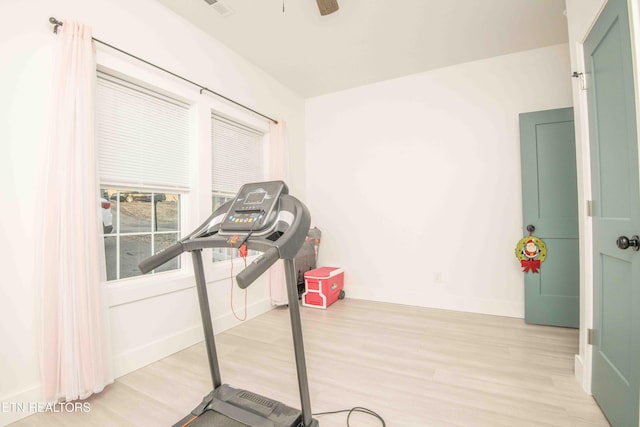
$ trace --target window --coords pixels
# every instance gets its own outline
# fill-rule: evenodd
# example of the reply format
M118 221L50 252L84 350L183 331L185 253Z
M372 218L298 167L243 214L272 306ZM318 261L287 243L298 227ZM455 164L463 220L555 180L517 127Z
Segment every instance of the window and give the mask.
M213 114L212 119L212 207L213 211L228 201L232 200L242 185L246 183L263 181L265 177L263 133L226 118ZM230 249L215 248L213 252L213 262L227 260L232 256L237 256L237 250L232 254ZM255 253L250 251L250 255Z
M189 188L189 106L183 102L105 73L98 73L96 128L103 214L103 223L111 221L111 227L105 224L104 235L107 281L115 280L142 275L137 266L140 261L177 241L180 235L183 199ZM153 271L156 272L180 269L180 259L176 258Z
M104 235L105 253L107 272L107 280L114 280L137 276L141 274L138 268L139 262L176 242L180 235L180 194L175 194L147 192L101 188L103 199L109 200L112 217L113 231ZM179 257L174 259L156 269L155 272L174 270L180 268Z

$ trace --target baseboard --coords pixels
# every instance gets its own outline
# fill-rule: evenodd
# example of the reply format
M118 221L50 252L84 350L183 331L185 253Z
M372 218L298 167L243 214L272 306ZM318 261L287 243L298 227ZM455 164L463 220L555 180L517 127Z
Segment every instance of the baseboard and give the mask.
M203 334L202 325L199 323L189 328L150 343L138 347L114 356L113 361L114 377L117 378L155 362L195 344L203 340ZM217 334L233 327L240 323L230 312L213 319L215 333ZM271 301L267 298L247 306L247 319L251 319L272 309Z
M586 390L584 386L584 366L582 358L580 354L576 354L574 358L574 374L578 382L582 387L582 388Z
M347 297L353 298L430 308L467 312L518 318L524 318L524 303L520 302L492 300L449 294L442 292L425 292L424 294L410 293L376 293L368 291L361 291L351 288L347 291Z
M20 392L13 395L5 396L0 399L0 426L5 426L31 415L36 412L33 405L42 401L42 390L40 385L37 385Z

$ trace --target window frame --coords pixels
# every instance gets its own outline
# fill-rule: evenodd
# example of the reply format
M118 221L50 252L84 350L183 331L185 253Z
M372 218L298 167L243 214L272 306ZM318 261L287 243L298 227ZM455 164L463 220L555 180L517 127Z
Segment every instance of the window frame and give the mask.
M157 93L177 100L188 105L189 113L189 137L188 144L190 169L192 167L199 147L197 133L198 91L176 82L168 76L143 68L140 64L124 61L111 53L99 49L96 56L97 72L102 72ZM189 288L194 286L190 259L181 254L180 269L151 274L125 278L109 281L105 280L102 284L106 289L107 302L109 307L113 307L156 296ZM157 186L147 186L131 183L131 185L99 180L99 188L163 192L175 194L180 194L180 206L178 239L184 235L184 230L192 229L195 225L194 215L190 211L194 194L195 182L190 182L190 189L164 188Z
M97 64L97 77L132 89L171 103L184 104L187 110L188 124L188 135L186 145L188 159L187 169L191 164L194 151L193 112L195 102L189 100L181 94L172 91L176 88L159 87L142 81L138 78L121 73L108 67ZM183 235L186 224L184 211L187 205L188 198L191 191L192 183L188 183L186 187L180 186L173 188L160 184L156 185L137 182L115 181L99 178L99 190L101 194L103 189L118 189L145 192L151 192L158 193L162 192L180 195L180 211L178 217L178 240ZM181 256L179 262L179 268L163 272L159 272L147 275L151 277L161 274L183 276L188 275L183 256ZM108 280L105 273L105 282L108 287L117 288L119 282L130 283L147 276L143 275ZM153 243L153 233L150 229L149 234ZM116 241L120 242L120 236L116 236ZM118 250L115 257L121 257ZM152 245L151 254L155 253ZM116 214L121 213L117 210Z
M155 190L181 194L180 237L182 237L205 221L212 214L211 163L211 124L212 113L238 122L263 133L263 157L265 178L267 174L269 154L268 148L269 132L269 122L216 97L201 93L198 88L180 81L160 71L149 69L134 61L126 60L107 50L97 49L97 71L101 71L181 101L190 106L190 136L189 140L191 179L189 191L180 192L174 188L143 188L128 185L126 189ZM177 270L133 277L102 283L106 288L108 306L112 307L195 287L191 257L184 254L181 257L181 268ZM204 262L207 283L223 282L228 283L231 267L229 262ZM243 268L245 262L237 256L233 261L233 270L235 274ZM122 183L100 182L100 188L123 188ZM203 259L211 259L211 249L206 249L203 253ZM251 262L257 255L247 258L247 263Z
M212 110L211 113L211 129L213 129L213 121L217 118L222 121L236 125L241 129L254 133L258 142L261 153L261 180L266 180L268 163L268 130L257 128L251 124ZM237 250L234 250L232 256L229 258L217 261L213 260L213 251L216 249L212 249L209 259L209 263L217 266L221 266L225 264L229 264L229 261L237 259L238 267L243 266L244 262L237 254ZM213 180L212 178L210 191L211 197L211 205L213 211L213 197L223 197L232 200L237 195L229 192L221 191L214 191L213 186ZM258 251L249 251L247 258L247 264L260 255ZM210 143L213 151L214 137L213 132L211 130ZM213 159L210 167L213 176ZM236 265L234 264L234 271L238 271ZM213 271L215 275L215 266Z

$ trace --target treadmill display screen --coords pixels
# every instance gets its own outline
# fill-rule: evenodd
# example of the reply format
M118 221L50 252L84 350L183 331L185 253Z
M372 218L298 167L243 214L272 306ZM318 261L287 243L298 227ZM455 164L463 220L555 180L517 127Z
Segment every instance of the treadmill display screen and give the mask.
M268 182L264 182L245 184L240 190L231 204L224 219L223 220L220 227L221 232L247 232L252 233L267 229L275 223L275 214L277 210L278 202L281 194L288 194L288 189L283 181L272 181Z
M248 194L244 201L244 204L261 204L264 200L265 197L267 193L262 191L257 191Z

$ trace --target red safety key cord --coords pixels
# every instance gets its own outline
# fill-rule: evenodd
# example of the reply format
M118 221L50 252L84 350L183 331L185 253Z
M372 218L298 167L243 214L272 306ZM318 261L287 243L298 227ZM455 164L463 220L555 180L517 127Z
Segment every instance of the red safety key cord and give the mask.
M244 289L244 315L245 316L241 317L237 315L234 308L233 297L234 282L233 277L233 264L234 260L233 253L233 244L238 241L238 236L233 236L230 241L231 257L231 269L230 278L231 282L230 291L230 303L232 312L235 318L240 321L245 321L247 317L247 289ZM245 269L246 267L246 259L248 252L246 244L242 244L239 249L239 255L243 258Z

